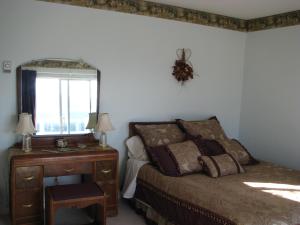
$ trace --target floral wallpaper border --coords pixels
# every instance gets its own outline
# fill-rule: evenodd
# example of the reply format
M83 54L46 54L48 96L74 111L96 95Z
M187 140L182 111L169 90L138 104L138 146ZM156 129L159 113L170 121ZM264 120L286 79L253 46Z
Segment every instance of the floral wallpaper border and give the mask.
M210 13L189 9L174 6L163 4L150 2L142 0L37 0L40 1L67 4L71 5L94 8L99 9L109 10L133 14L155 17L174 20L210 26L223 28L232 30L243 31L247 31L246 21L244 20L234 18Z
M284 27L298 25L300 24L300 9L296 11L288 12L286 13L269 16L265 17L248 20L247 23L248 31L256 31L270 29Z
M51 68L55 68L74 69L84 69L95 70L95 68L84 62L80 60L79 61L73 60L53 59L45 59L43 60L35 60L28 63L22 64L22 67L36 67Z
M248 32L283 27L296 25L300 24L300 10L286 13L269 16L255 19L247 20L225 16L201 11L195 10L153 2L141 0L37 0L40 1L65 4L84 7L88 7L98 9L109 10L127 13L148 16L162 18L191 23L204 25L239 31L244 32Z

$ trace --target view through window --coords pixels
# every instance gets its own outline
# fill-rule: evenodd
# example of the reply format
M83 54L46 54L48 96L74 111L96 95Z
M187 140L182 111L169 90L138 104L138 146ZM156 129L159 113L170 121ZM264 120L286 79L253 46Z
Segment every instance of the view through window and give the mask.
M85 129L88 122L89 112L96 112L97 90L97 78L96 74L68 74L46 73L39 73L38 71L36 82L36 127L38 135L57 134L70 134L87 133L90 131Z

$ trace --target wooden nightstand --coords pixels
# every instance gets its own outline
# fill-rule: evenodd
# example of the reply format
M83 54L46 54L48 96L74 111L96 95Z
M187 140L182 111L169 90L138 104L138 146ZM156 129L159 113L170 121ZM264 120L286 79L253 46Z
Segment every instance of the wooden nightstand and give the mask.
M70 148L76 151L64 152L60 152L55 146L55 141L58 137L48 136L50 137L34 137L32 141L33 152L23 153L20 148L14 147L10 149L10 204L12 225L30 224L34 225L39 224L43 224L44 218L44 210L43 206L44 198L44 191L43 178L78 174L82 175L82 181L90 181L98 183L107 197L107 215L112 216L117 215L118 209L117 203L119 186L118 183L118 151L112 148L103 150L94 139L92 134L86 135L63 137L69 141ZM87 145L84 149L76 148L79 143Z

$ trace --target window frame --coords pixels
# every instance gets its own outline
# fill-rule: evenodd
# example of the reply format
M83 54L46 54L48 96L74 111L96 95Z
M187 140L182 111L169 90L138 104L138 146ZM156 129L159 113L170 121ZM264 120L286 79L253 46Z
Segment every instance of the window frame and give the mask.
M59 132L57 133L43 133L39 134L37 131L36 135L67 135L86 134L90 132L87 130L77 133L78 132L72 133L70 124L71 119L70 114L71 116L70 105L70 81L75 80L89 81L88 82L89 90L89 113L91 113L92 107L92 81L96 81L97 83L98 77L98 72L93 74L92 73L72 72L73 71L67 72L52 72L47 70L45 71L37 71L37 80L40 78L45 78L50 79L52 78L58 80L59 94L58 93L59 103L59 108L58 106L59 112ZM67 131L64 131L64 127L65 123L63 119L62 90L62 84L63 80L67 82L67 117L68 119L66 125L67 123ZM98 109L97 105L98 101L96 104L96 108ZM37 103L36 106L36 110L38 106L38 104ZM98 88L98 82L97 84L97 90ZM98 95L97 98L98 100Z

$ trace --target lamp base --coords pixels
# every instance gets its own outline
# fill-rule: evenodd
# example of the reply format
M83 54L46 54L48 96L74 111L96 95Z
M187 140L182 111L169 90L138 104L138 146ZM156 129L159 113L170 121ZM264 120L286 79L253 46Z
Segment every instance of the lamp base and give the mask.
M106 148L107 146L107 137L105 132L101 132L101 134L99 140L99 146L103 148Z
M32 151L31 144L31 136L29 135L23 135L22 146L22 152L23 150L26 154L27 153Z
M103 151L104 150L110 149L111 148L107 145L99 144L99 145Z
M23 152L28 153L32 151L32 148L27 148L29 149L22 149Z

